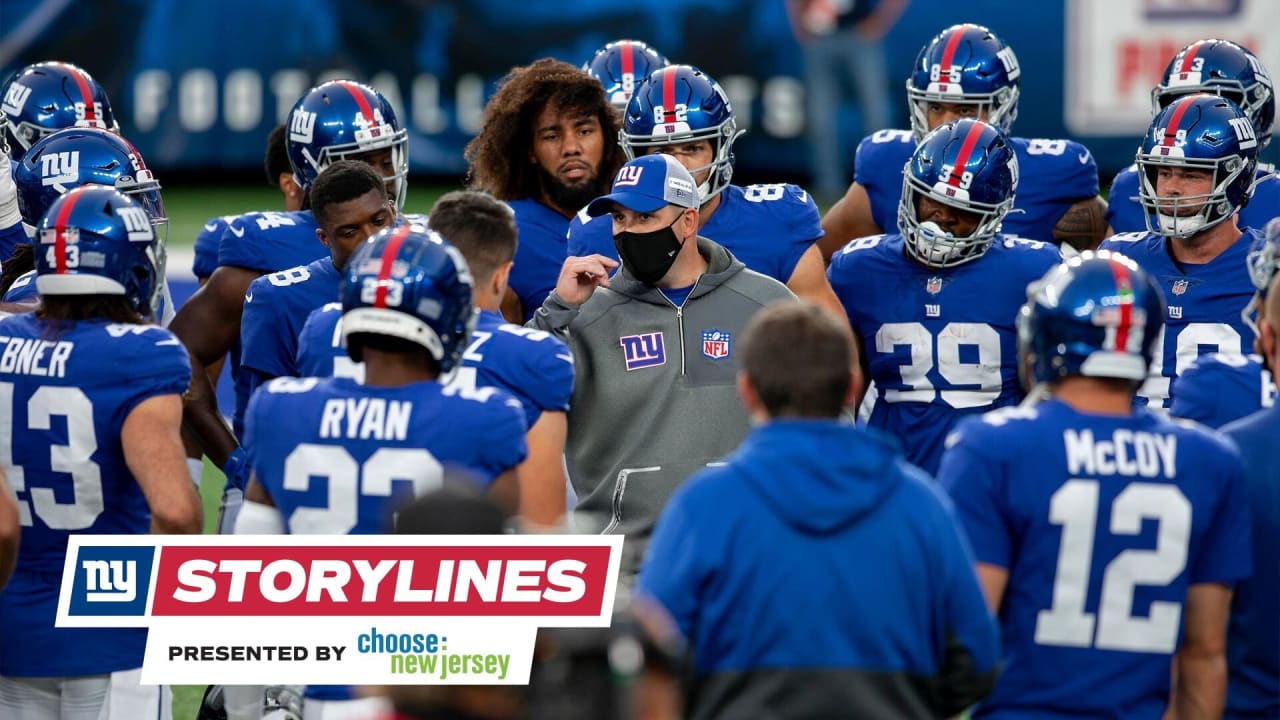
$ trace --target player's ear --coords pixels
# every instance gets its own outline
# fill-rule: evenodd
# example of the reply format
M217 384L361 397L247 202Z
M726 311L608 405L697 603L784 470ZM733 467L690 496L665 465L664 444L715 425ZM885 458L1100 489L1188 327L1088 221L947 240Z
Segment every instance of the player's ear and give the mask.
M1261 348L1263 357L1270 361L1272 368L1280 367L1280 357L1277 357L1277 346L1280 342L1277 331L1269 317L1259 324Z
M757 391L751 382L745 370L740 370L736 376L737 389L744 406L754 422L760 422L769 418Z
M500 296L505 294L509 281L509 276L515 261L508 261L495 269L490 280L490 290Z

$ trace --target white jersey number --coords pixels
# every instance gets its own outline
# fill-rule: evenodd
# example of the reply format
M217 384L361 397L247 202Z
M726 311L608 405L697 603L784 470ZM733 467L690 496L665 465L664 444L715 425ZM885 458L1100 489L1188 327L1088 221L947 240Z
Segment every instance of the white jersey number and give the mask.
M327 479L327 491L324 507L299 507L287 519L291 534L347 534L357 525L359 497L391 497L394 481L412 482L414 497L420 496L443 485L443 468L429 451L419 448L380 448L360 467L346 448L340 446L305 443L296 447L286 458L283 485L286 491L307 492L314 477Z
M888 402L915 402L928 403L940 396L945 403L956 408L969 408L987 405L995 401L1002 387L1000 338L998 332L988 324L952 322L945 326L935 338L922 323L885 323L875 335L876 350L881 353L893 353L896 346L907 345L910 350L910 362L900 367L901 381L911 389L885 388L884 399ZM936 366L943 379L950 385L978 385L978 389L936 389L926 374ZM975 363L961 360L961 346L977 347L977 357Z
M33 393L27 403L28 428L35 431L51 430L53 415L65 417L67 445L50 445L50 466L53 471L71 474L74 488L71 502L59 502L52 488L27 488L23 468L14 465L13 444L16 438L13 422L14 384L0 382L0 461L15 492L29 492L30 502L19 500L20 525L33 526L32 510L49 528L59 530L82 530L92 526L105 507L100 468L91 458L97 447L91 400L78 387L42 386Z
M1151 601L1146 617L1132 615L1135 586L1166 586L1178 577L1186 566L1191 528L1192 505L1175 485L1132 482L1117 496L1111 508L1110 533L1117 535L1139 535L1145 519L1153 519L1159 523L1155 550L1123 550L1106 566L1096 615L1085 611L1098 515L1099 481L1072 479L1051 496L1049 522L1063 527L1050 609L1039 611L1034 634L1036 644L1153 653L1172 653L1176 647L1181 620L1181 602Z
M1165 330L1162 326L1155 342L1156 352L1146 380L1137 395L1147 398L1151 407L1162 407L1167 409L1170 405L1170 386L1173 378L1179 376L1201 355L1215 352L1228 357L1242 356L1240 335L1237 330L1225 323L1189 323L1178 333L1175 346L1175 366L1172 378L1164 375L1164 360Z

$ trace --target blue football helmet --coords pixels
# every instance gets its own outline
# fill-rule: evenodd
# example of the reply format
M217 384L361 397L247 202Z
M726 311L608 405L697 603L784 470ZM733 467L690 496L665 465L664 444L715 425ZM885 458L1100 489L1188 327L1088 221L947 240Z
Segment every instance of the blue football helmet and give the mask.
M1004 133L991 124L966 118L941 125L921 141L904 168L903 189L898 210L898 223L905 240L906 251L923 264L937 268L956 266L975 259L984 253L1000 229L1003 219L1012 208L1018 181L1018 164L1014 150ZM955 236L932 222L920 222L917 197L924 196L932 200L978 216L978 224L968 236Z
M1146 220L1149 231L1173 238L1184 238L1206 230L1232 216L1247 204L1253 193L1259 146L1252 122L1233 102L1215 95L1197 94L1177 99L1155 116L1136 156L1140 182L1138 199L1146 211ZM1212 178L1210 192L1196 195L1160 196L1157 192L1157 176L1162 168L1208 171Z
M335 80L316 86L297 101L290 113L286 146L295 181L305 192L309 192L316 177L333 162L340 159L361 159L355 156L390 148L393 171L385 176L398 209L403 209L407 188L408 164L408 132L400 127L393 109L385 97L369 86L349 80Z
M1246 261L1251 281L1256 291L1241 313L1244 323L1254 332L1255 336L1261 336L1257 322L1257 316L1260 303L1266 299L1270 284L1280 266L1280 218L1274 218L1265 226L1262 236L1253 243L1247 256Z
M912 129L917 139L921 140L929 131L928 104L933 103L975 105L978 117L1008 133L1016 117L1020 86L1020 68L1014 51L1000 38L985 27L973 24L958 24L943 30L920 51L906 84Z
M123 295L134 310L144 315L150 314L161 290L159 255L161 247L146 208L110 186L86 185L73 189L57 198L38 223L35 240L36 286L41 295Z
M627 105L635 90L652 72L669 64L668 59L643 42L634 40L621 40L609 43L597 51L581 68L600 82L605 89L609 102L620 111L625 112Z
M343 307L342 330L354 360L360 361L359 348L353 348L350 339L353 334L366 333L400 338L422 346L438 361L442 376L458 365L475 323L472 305L473 281L462 254L435 232L417 224L404 224L380 231L357 249L345 268L341 297Z
M690 65L670 65L654 72L640 85L627 106L619 141L628 160L648 153L648 149L702 140L711 142L713 158L710 164L689 171L695 178L702 172L709 172L708 178L698 187L700 201L704 204L730 184L734 161L732 145L743 132L737 129L728 97L715 80Z
M16 162L39 140L59 130L80 126L94 127L119 131L105 91L86 71L72 64L63 62L43 62L28 66L17 73L4 88L0 108L4 122L4 129L10 157Z
M1261 147L1266 147L1270 140L1275 116L1275 102L1272 82L1267 72L1253 52L1231 41L1216 39L1208 39L1195 42L1185 47L1171 60L1160 81L1152 90L1153 116L1179 97L1202 92L1222 96L1236 104L1252 121Z
M1088 250L1050 270L1044 277L1028 286L1028 302L1021 308L1017 321L1021 370L1026 388L1072 375L1133 380L1135 391L1145 379L1165 318L1165 301L1159 287L1136 263L1119 253Z

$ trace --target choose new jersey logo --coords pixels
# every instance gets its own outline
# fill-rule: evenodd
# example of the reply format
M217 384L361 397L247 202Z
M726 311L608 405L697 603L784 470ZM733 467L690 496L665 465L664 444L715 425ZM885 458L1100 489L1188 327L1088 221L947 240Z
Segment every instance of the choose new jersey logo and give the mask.
M663 332L656 332L620 337L620 344L624 351L626 366L628 371L650 367L660 366L665 363L665 353Z
M155 548L150 546L130 545L122 546L98 545L78 547L78 552L68 552L66 573L72 578L70 594L64 593L62 601L66 603L66 612L69 617L96 617L105 616L144 617L147 612Z

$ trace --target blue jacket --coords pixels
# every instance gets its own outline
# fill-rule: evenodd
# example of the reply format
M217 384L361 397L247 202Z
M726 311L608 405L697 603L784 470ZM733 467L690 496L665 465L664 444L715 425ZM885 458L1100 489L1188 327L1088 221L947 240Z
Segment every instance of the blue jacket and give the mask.
M661 601L692 648L697 679L688 714L695 718L736 717L932 717L955 714L985 696L993 687L999 647L996 629L976 577L972 555L946 500L927 475L905 462L896 444L888 436L827 420L782 419L755 429L723 466L700 472L674 495L659 520L639 582L639 590Z

